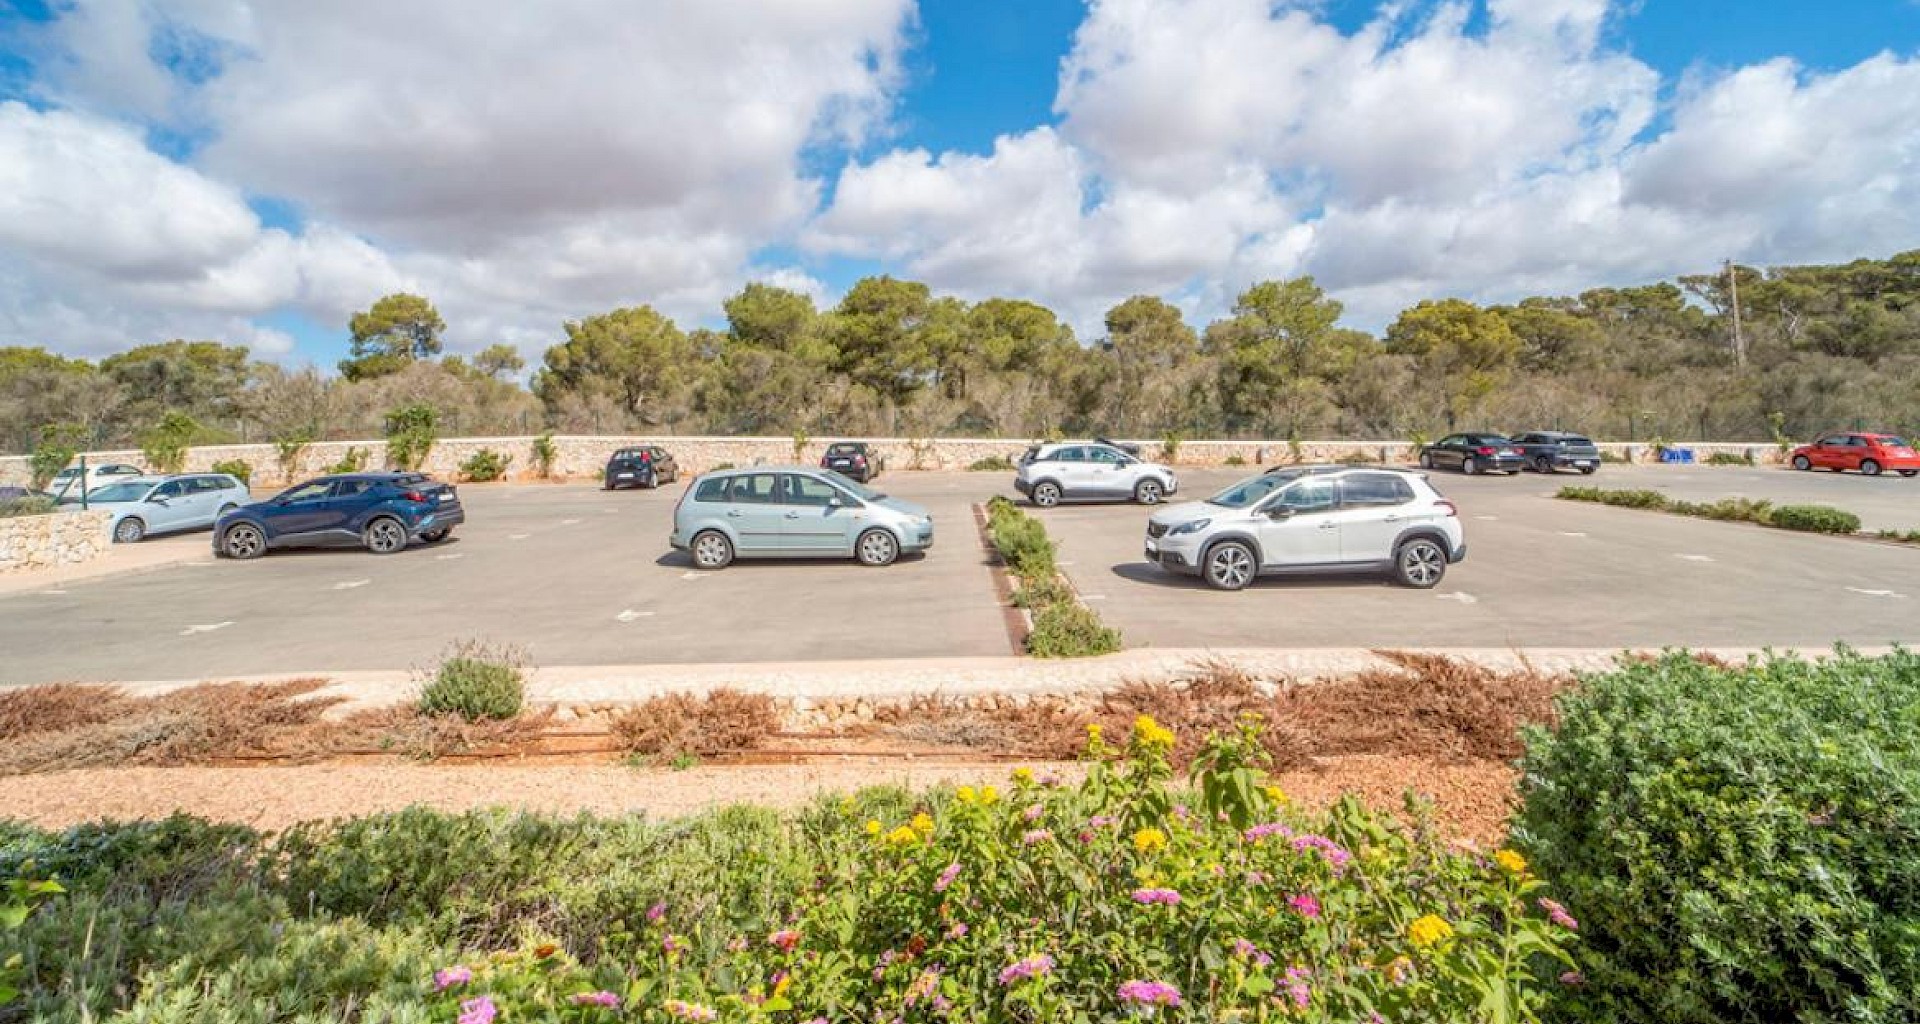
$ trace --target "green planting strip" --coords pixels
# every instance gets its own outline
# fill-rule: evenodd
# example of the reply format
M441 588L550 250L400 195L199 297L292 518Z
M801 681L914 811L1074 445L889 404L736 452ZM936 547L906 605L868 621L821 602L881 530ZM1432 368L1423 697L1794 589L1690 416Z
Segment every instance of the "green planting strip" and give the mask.
M1791 505L1775 506L1764 500L1729 498L1715 502L1699 503L1672 499L1658 491L1639 489L1608 490L1590 487L1569 486L1561 489L1556 496L1561 499L1656 511L1722 521L1747 522L1778 529L1839 535L1858 535L1861 525L1858 516L1844 510L1822 505ZM1876 536L1881 539L1905 543L1920 543L1920 531L1899 532L1882 530Z
M1025 643L1028 653L1038 657L1082 657L1112 653L1121 649L1120 632L1101 623L1096 613L1080 602L1076 593L1058 571L1054 545L1041 522L1003 497L996 497L987 504L989 540L1020 584L1012 595L1013 602L1028 611L1034 623Z

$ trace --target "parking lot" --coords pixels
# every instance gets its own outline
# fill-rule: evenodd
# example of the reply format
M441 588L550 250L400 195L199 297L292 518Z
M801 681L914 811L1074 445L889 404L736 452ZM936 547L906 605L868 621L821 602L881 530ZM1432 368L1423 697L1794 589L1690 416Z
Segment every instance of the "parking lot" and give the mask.
M681 664L1012 655L1009 635L969 508L997 492L1011 495L1011 474L897 473L880 479L879 488L931 508L940 532L934 551L881 570L840 562L742 562L720 573L698 573L665 542L680 487L608 494L588 485L464 486L468 523L447 543L383 558L356 551L277 552L256 562L196 561L0 595L0 682L164 679L287 672L425 667L462 637L519 645L539 665ZM1736 495L1837 505L1858 512L1871 528L1920 528L1920 481L1750 469L1609 466L1596 477L1469 477L1435 472L1434 482L1460 506L1471 552L1435 591L1410 591L1370 579L1264 579L1242 593L1220 593L1147 564L1141 554L1146 509L1131 505L1073 505L1037 512L1060 547L1063 568L1091 606L1135 647L1546 647L1867 645L1920 639L1920 549L1552 500L1564 483L1657 488L1694 501ZM1198 499L1254 470L1185 470L1179 500Z

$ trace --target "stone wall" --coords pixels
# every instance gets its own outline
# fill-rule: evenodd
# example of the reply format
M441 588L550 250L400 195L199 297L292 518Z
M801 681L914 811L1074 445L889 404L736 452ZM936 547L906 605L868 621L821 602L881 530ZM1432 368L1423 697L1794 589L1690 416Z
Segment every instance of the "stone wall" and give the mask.
M789 463L797 460L791 437L740 437L605 435L554 437L554 478L596 478L613 450L627 446L658 443L673 452L683 470L696 474L723 464ZM192 472L209 471L216 462L238 459L251 465L255 486L278 486L323 474L356 448L365 451L367 469L385 468L385 443L377 441L317 442L305 447L284 471L273 444L205 446L190 449L185 469ZM937 439L869 438L884 454L888 470L957 470L994 456L1015 459L1033 442L1023 439ZM458 465L484 448L510 456L509 479L526 480L537 476L532 437L447 438L435 443L423 468L438 479L458 480ZM1181 443L1174 460L1179 466L1262 465L1295 460L1289 442L1193 440ZM1308 441L1299 443L1299 459L1312 462L1335 461L1358 454L1394 462L1411 461L1412 449L1403 442ZM1752 456L1761 464L1780 462L1778 447L1768 443L1686 444L1702 462L1715 451ZM25 456L0 457L0 483L26 483L29 473ZM1654 454L1647 444L1605 443L1600 447L1613 455L1648 462ZM145 464L139 451L89 452L90 461L118 461ZM797 461L816 465L827 444L841 438L824 438L807 443ZM1145 457L1165 460L1160 441L1141 441Z
M0 572L61 566L89 561L105 554L111 547L111 513L99 510L89 510L0 518Z

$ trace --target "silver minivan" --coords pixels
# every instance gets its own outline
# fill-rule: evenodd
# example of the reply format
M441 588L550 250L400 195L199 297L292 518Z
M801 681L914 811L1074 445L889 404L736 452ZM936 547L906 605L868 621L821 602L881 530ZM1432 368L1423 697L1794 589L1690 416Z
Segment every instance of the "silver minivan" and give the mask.
M934 535L932 518L924 507L895 499L833 472L785 465L711 472L695 480L676 505L671 547L689 552L697 569L721 570L738 557L855 557L865 565L890 565L902 553L923 552L932 546Z

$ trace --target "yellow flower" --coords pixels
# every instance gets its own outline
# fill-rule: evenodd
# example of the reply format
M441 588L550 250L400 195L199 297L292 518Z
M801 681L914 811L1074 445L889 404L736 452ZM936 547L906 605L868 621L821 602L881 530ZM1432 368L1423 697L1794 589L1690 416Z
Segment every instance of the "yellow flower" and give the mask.
M1013 780L1020 786L1030 786L1035 782L1035 777L1031 768L1022 766L1013 770L1012 775Z
M1430 947L1453 935L1453 929L1445 920L1435 915L1428 914L1416 919L1409 927L1409 939L1417 946L1423 948Z
M1097 723L1089 723L1086 727L1089 742L1099 742L1102 738L1102 726Z
M1156 828L1143 828L1135 833L1133 837L1133 843L1139 853L1148 854L1165 849L1168 841L1165 833Z
M871 836L876 836L880 834L882 830L882 825L878 820L870 819L865 824L865 831Z
M1500 849L1493 857L1501 868L1514 875L1523 875L1527 869L1527 863L1523 856L1510 849Z
M1133 728L1134 738L1141 746L1150 749L1170 750L1175 745L1175 737L1173 733L1160 725L1149 715L1142 714L1136 718Z
M999 792L996 787L989 785L983 787L980 793L980 800L983 805L990 805L996 802L999 797Z
M976 793L972 786L964 785L959 787L956 793L956 799L963 804L971 805L976 802Z
M919 836L910 825L902 825L887 833L884 837L884 841L890 846L899 847L909 846L919 841Z
M1278 805L1287 805L1291 803L1291 799L1283 789L1275 784L1264 787L1263 792L1270 801Z
M783 974L775 984L773 990L773 997L778 998L782 997L791 984L792 979L791 974Z
M930 836L935 827L935 822L926 812L920 812L915 815L911 821L911 827L917 832Z

